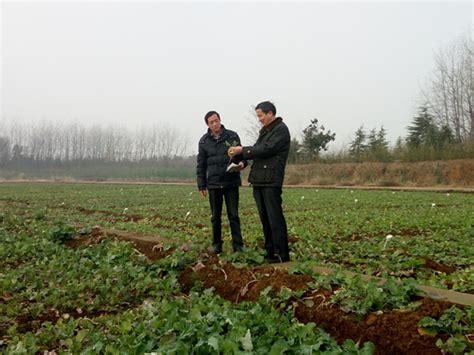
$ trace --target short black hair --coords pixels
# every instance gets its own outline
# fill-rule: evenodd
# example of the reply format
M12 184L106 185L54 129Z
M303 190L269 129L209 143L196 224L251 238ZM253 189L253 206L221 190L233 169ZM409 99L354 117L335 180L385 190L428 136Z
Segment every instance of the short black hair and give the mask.
M204 118L207 125L208 124L208 120L211 116L215 115L219 116L218 117L220 121L220 116L218 112L214 111L210 111L207 113L206 114Z
M272 112L274 116L275 114L276 116L276 108L274 104L269 101L265 101L260 103L255 107L255 110L259 109L263 111L265 113Z

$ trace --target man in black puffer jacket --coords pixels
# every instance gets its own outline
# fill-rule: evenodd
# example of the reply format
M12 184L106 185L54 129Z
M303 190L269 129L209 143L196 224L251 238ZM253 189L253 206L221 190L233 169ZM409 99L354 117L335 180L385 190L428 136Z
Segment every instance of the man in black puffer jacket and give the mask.
M214 111L210 111L205 116L205 121L208 126L208 132L200 139L199 144L197 162L197 183L201 196L206 197L208 190L211 210L211 219L213 231L213 249L216 254L222 253L222 234L221 219L223 203L225 199L227 214L231 230L233 248L234 252L243 250L243 242L238 211L239 197L239 187L241 183L240 171L247 166L247 162L241 158L235 158L230 160L239 165L239 171L233 172L227 172L227 167L230 162L227 153L229 147L241 145L240 139L237 133L226 129L221 123L220 117L218 113Z
M283 122L281 117L276 117L276 108L271 102L265 101L256 106L256 113L263 127L260 131L258 140L253 146L245 147L238 146L229 148L228 154L231 158L239 156L243 159L253 160L249 180L253 187L253 192L259 213L265 239L266 258L268 262L284 262L289 261L289 251L287 227L282 208L282 188L287 160L290 147L290 134L288 128Z

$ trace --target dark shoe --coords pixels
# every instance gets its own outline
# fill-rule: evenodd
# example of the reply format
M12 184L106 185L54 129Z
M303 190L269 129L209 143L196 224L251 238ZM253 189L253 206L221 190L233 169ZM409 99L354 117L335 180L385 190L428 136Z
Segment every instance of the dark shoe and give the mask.
M267 251L265 254L265 259L271 259L275 257L275 254L271 253Z
M233 249L234 253L239 252L244 252L245 250L243 246L237 246L239 247L234 247Z
M213 247L208 249L208 250L217 255L222 253L222 247L217 247L213 246Z
M272 257L267 257L265 258L265 262L273 264L276 263L282 263L290 261L289 257L283 258L281 258L277 255L276 255Z
M264 260L265 262L266 263L279 263L280 261L280 259L275 256L271 257L267 256L267 258L266 256Z

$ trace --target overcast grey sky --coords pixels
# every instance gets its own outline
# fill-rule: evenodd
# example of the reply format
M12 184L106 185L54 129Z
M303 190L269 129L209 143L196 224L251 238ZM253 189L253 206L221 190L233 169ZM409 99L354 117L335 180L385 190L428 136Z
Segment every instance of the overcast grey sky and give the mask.
M77 121L87 124L116 124L132 127L156 123L169 123L180 127L188 133L190 140L190 153L196 151L197 141L206 128L202 117L210 109L220 111L224 125L245 135L243 130L252 104L271 99L293 133L298 134L314 117L335 133L338 144L346 143L360 124L367 128L385 126L391 142L404 133L419 103L420 87L433 70L433 53L472 27L473 9L472 2L394 2L228 3L197 2L191 3L141 2L52 2L48 3L2 2L1 7L1 115L8 120L26 120ZM254 143L242 137L245 143Z

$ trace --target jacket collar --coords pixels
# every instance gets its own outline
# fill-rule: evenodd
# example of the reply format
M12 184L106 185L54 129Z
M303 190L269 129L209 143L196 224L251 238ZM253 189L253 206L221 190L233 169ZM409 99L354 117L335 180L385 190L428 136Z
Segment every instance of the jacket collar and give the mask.
M227 135L227 130L223 124L221 126L221 133L219 137L219 139L221 139ZM207 136L214 139L216 137L214 137L210 128L208 128L207 132Z
M270 133L274 128L276 126L283 121L281 117L277 117L274 121L272 121L269 125L262 127L259 133L261 135L265 134L266 133Z

